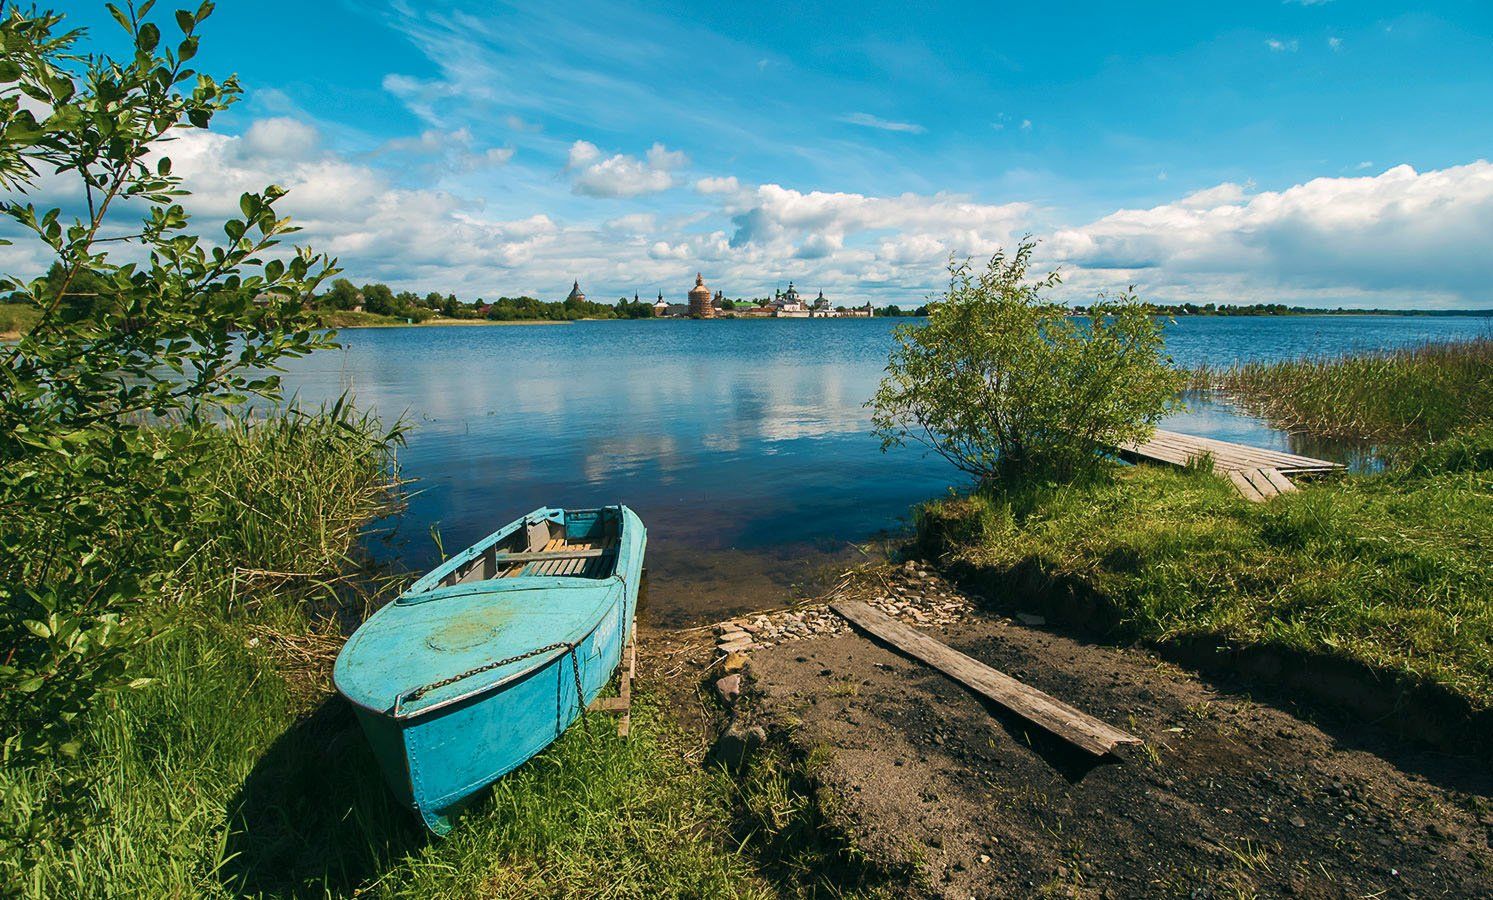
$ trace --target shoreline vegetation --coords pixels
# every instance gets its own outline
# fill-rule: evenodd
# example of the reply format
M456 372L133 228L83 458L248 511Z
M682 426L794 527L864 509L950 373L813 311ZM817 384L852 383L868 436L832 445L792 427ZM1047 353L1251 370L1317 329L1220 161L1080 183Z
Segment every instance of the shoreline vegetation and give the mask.
M284 190L245 193L213 244L194 235L163 139L181 127L205 128L240 96L239 84L187 69L212 3L156 23L141 17L151 4L110 9L134 50L121 60L73 49L86 33L65 28L63 16L11 6L0 11L7 141L0 141L1 212L57 262L47 277L0 286L36 315L31 327L4 348L0 429L0 648L0 894L28 897L574 895L778 896L780 885L816 877L803 858L813 809L785 767L760 766L745 786L699 763L698 742L641 689L630 743L591 717L497 787L449 841L434 842L389 793L348 705L332 692L331 665L350 627L404 579L370 566L362 542L402 505L396 460L403 425L384 426L342 403L307 413L283 407L276 363L335 346L301 299L336 274L335 262L306 248L279 247L297 228L274 209ZM142 218L138 231L97 239L111 201L130 196ZM46 193L89 219L68 222L61 209L34 209L40 171L50 172ZM251 398L267 403L261 419L234 413Z
M1427 740L1437 731L1490 751L1486 727L1493 715L1493 431L1493 353L1486 338L1375 353L1242 366L1195 375L1194 385L1213 389L1279 428L1364 442L1385 462L1381 471L1300 483L1301 491L1258 505L1245 503L1205 466L1187 470L1115 465L1100 477L1079 483L990 485L965 495L928 502L915 514L919 546L975 583L1026 598L1025 602L1123 642L1137 641L1160 648L1225 647L1250 654L1268 680L1294 661L1360 672L1362 702L1415 707L1429 718Z

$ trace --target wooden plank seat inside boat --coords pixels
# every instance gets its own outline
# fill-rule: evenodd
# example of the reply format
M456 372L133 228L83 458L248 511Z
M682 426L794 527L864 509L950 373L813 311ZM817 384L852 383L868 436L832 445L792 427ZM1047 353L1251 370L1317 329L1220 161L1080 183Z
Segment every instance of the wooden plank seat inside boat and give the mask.
M492 544L451 571L441 582L445 586L476 583L481 581L538 576L561 576L600 579L609 577L616 567L619 549L618 533L615 525L591 518L563 524L546 520L525 523L502 540Z
M499 554L496 561L503 569L497 577L504 578L547 575L554 576L605 577L613 568L617 550L617 539L615 535L608 535L596 541L582 540L571 542L562 536L550 539L541 550L527 553Z

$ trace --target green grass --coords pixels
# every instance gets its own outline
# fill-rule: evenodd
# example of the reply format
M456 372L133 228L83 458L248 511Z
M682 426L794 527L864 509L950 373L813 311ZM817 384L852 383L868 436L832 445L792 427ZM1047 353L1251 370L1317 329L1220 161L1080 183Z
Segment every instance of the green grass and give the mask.
M7 335L14 336L26 332L35 324L39 317L39 311L33 306L29 304L7 303L0 303L0 335Z
M1461 341L1433 343L1397 351L1271 363L1247 363L1220 370L1203 370L1193 374L1193 385L1221 391L1246 410L1262 416L1276 426L1317 436L1396 444L1440 440L1470 426L1493 422L1493 336Z
M5 856L6 882L32 896L126 896L349 895L360 890L380 897L679 896L764 897L773 893L730 839L733 782L723 773L689 764L670 740L676 733L655 701L645 694L637 700L633 739L619 740L612 717L589 716L535 760L504 780L442 841L428 837L411 814L394 803L346 704L323 695L308 705L277 671L273 650L249 646L240 628L219 623L179 634L153 651L160 686L128 697L92 728L87 769L92 788L86 822L60 835L44 806L24 803L47 773L6 771L0 777L11 814L36 816L22 825L40 833L24 852Z
M1392 471L1310 485L1265 504L1247 504L1224 480L1206 472L1133 467L1081 485L993 491L931 503L919 510L919 530L927 546L944 550L997 583L1066 584L1099 597L1118 614L1118 630L1126 637L1162 642L1197 636L1218 637L1238 645L1268 645L1347 659L1443 687L1480 710L1493 706L1493 442L1492 427L1420 453Z
M841 896L870 882L858 860L830 868L844 849L820 840L822 822L804 777L779 755L767 754L741 781L699 761L699 740L675 721L657 694L637 692L631 740L617 739L613 717L591 715L473 804L449 839L436 840L391 796L349 707L330 690L330 664L343 640L335 616L357 616L380 583L361 568L356 540L370 518L391 511L389 442L375 424L339 408L325 414L219 427L209 437L213 450L192 469L202 526L186 538L202 548L175 586L170 628L142 651L138 672L155 680L146 688L114 695L86 721L80 757L0 767L0 893L32 897L363 896L396 897L698 897Z

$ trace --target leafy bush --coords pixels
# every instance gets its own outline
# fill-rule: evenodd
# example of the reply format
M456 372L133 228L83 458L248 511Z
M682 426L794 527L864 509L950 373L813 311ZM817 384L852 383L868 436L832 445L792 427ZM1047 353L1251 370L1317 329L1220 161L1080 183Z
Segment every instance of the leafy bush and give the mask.
M134 7L109 9L134 46L122 60L73 50L81 32L60 32L62 17L8 5L0 10L0 183L7 192L0 210L56 264L45 278L0 278L0 288L35 311L36 323L18 342L0 351L0 733L8 762L79 752L75 726L101 695L141 684L131 670L132 650L157 631L157 616L180 596L180 575L203 548L188 538L203 507L195 493L210 452L203 429L192 426L252 396L277 397L276 362L331 345L330 335L316 330L304 303L332 263L304 249L276 250L281 238L295 230L273 207L285 191L275 186L240 197L241 218L227 220L211 245L188 232L189 216L179 201L185 193L164 150L177 128L203 128L240 95L234 79L219 82L186 66L198 49L197 28L212 9L175 13L179 41L164 48L162 29ZM27 201L47 171L46 197L66 196L62 207L42 211ZM139 215L137 227L126 228L122 213ZM86 284L89 302L72 302Z
M1181 385L1181 375L1170 367L1159 325L1131 295L1095 303L1083 320L1069 315L1068 308L1045 297L1061 281L1055 272L1033 282L1026 277L1035 243L1027 239L1011 255L999 251L978 276L967 262L952 264L949 289L941 301L931 305L927 324L898 326L886 377L871 401L875 431L886 449L911 440L931 448L958 468L984 481L1037 474L1066 479L1091 469L1102 451L1126 440L1144 439L1167 409Z

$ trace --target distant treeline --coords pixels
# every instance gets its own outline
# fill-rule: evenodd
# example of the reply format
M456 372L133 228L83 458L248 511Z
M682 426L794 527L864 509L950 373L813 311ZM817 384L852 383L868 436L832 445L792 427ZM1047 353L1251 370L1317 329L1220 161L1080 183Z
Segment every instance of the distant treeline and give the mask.
M1204 304L1185 303L1169 305L1152 303L1147 306L1157 314L1177 316L1279 316L1302 315L1379 315L1414 316L1493 316L1493 309L1471 310L1412 310L1337 307L1333 308L1322 308L1263 303L1243 305L1210 303ZM1085 311L1087 307L1077 306L1074 310Z
M422 321L437 316L459 319L487 319L499 321L532 320L565 321L581 319L646 318L653 317L653 305L642 301L634 302L621 299L614 305L583 300L543 301L529 296L501 297L490 301L480 297L470 301L464 301L453 294L427 293L423 297L409 291L395 292L383 283L364 284L360 289L346 279L335 279L328 291L314 298L313 304L322 309L351 310L361 307L364 312Z

